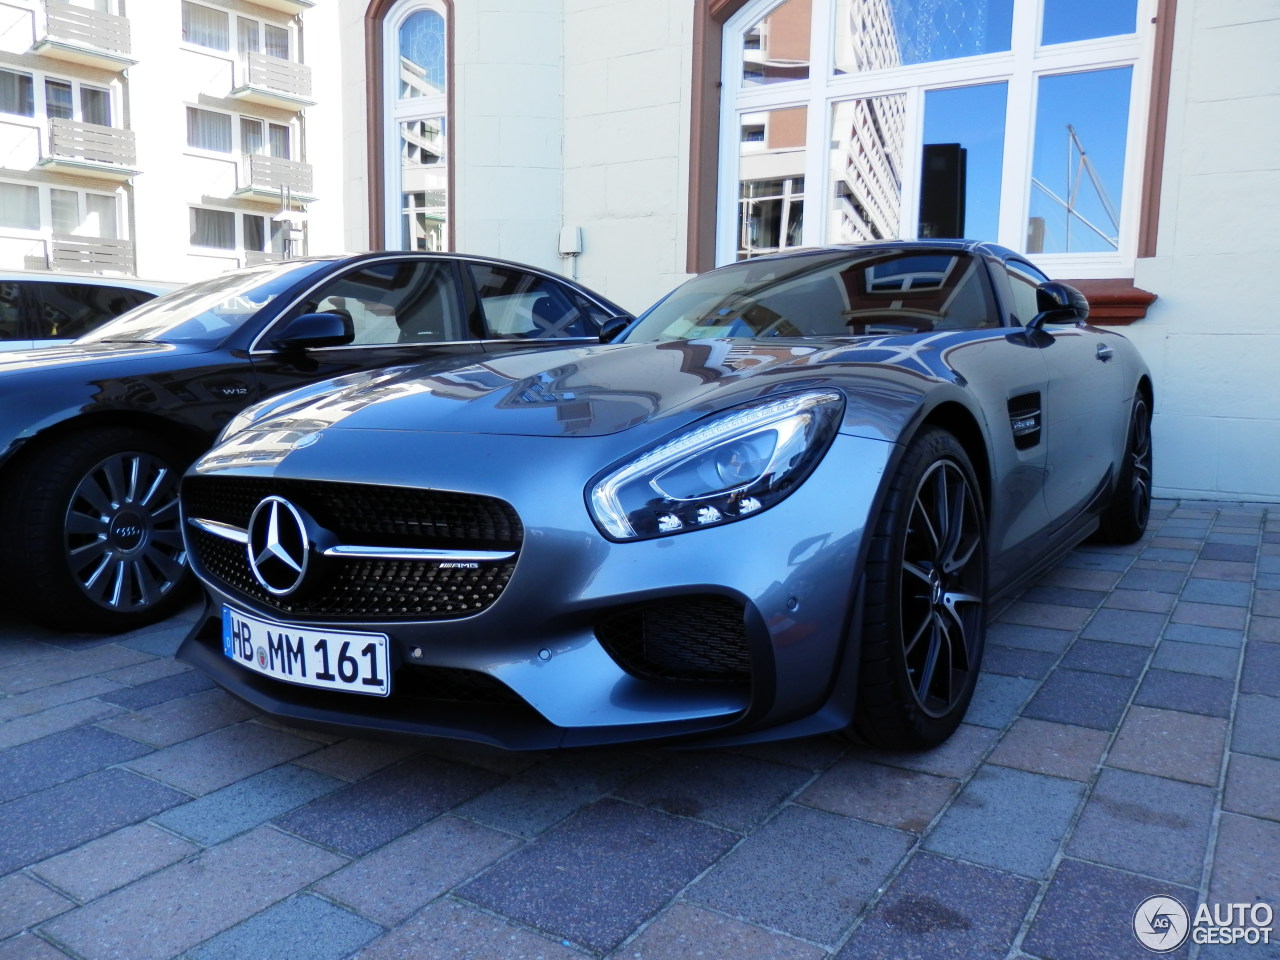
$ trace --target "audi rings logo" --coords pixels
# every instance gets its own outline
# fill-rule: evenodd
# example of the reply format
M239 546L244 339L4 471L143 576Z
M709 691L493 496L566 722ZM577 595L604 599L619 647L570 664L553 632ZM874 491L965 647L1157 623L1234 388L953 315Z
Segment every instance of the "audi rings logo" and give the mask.
M260 501L249 520L247 547L248 562L255 579L268 591L275 596L286 596L297 590L304 580L308 566L309 552L307 529L302 514L288 501L278 496L269 496Z
M1138 906L1133 918L1133 931L1139 942L1150 951L1164 953L1175 950L1185 942L1190 930L1190 916L1184 905L1176 899L1168 896L1154 896L1146 899Z

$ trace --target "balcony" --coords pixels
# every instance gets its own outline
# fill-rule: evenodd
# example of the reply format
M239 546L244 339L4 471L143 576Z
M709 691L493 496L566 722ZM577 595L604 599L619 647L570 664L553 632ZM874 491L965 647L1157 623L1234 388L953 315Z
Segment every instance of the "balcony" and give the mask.
M258 53L250 53L237 64L234 85L230 95L235 99L275 108L296 111L316 104L311 98L311 69L306 65Z
M312 168L309 163L261 155L244 155L241 170L241 182L235 191L235 196L242 199L279 202L286 193L294 202L305 203L314 202Z
M271 251L245 251L244 256L244 267L255 266L272 263L285 261L285 254Z
M120 182L130 179L139 172L133 167L136 162L135 133L131 130L56 118L49 121L49 152L39 160L39 166L45 169Z
M135 270L135 243L131 240L118 240L55 234L52 238L48 266L51 270L84 273L134 274Z
M91 66L118 72L138 62L131 57L130 25L128 18L71 5L63 0L45 0L45 34L34 45L35 52L67 62Z
M253 0L257 5L293 16L300 15L309 10L315 5L313 0Z

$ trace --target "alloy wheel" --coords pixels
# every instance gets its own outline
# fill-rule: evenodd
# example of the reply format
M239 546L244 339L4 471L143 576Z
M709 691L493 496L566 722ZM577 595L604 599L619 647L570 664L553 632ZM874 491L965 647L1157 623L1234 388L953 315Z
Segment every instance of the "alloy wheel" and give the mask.
M76 487L68 506L64 529L66 554L74 581L89 599L103 608L124 613L153 607L173 589L182 576L186 553L181 539L178 502L178 472L168 462L152 454L133 451L110 455L87 472Z
M965 695L970 685L970 675L977 670L984 616L985 572L984 529L974 493L963 471L951 460L941 459L932 464L921 479L911 506L901 565L901 638L910 687L921 709L931 717L942 717Z
M1139 399L1134 407L1129 448L1132 514L1139 529L1145 528L1149 517L1152 495L1152 459L1151 420L1145 400Z

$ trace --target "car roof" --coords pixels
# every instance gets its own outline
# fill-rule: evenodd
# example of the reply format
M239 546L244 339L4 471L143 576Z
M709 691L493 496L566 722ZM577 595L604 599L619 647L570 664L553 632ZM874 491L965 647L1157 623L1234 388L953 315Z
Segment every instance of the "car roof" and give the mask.
M985 253L1001 260L1021 256L1014 251L994 243L962 239L928 239L924 240L889 240L795 248L755 257L748 261L735 262L756 262L834 252L862 252L873 253L879 250L889 251L918 250L922 251L955 250L979 254Z
M70 283L121 288L151 293L160 295L180 288L183 284L175 282L146 280L130 277L109 276L98 274L81 274L62 272L44 272L0 271L0 282Z

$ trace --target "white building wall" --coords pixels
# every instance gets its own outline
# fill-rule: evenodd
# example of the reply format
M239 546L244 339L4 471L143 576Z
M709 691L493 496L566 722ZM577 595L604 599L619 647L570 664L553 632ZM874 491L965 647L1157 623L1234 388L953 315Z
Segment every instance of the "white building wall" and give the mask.
M1159 294L1147 317L1124 331L1138 344L1152 368L1156 391L1154 431L1156 491L1159 495L1280 500L1280 325L1269 282L1275 274L1275 232L1280 220L1280 70L1276 69L1274 52L1280 45L1280 6L1267 0L1226 4L1216 0L1179 0L1157 256L1137 263L1135 285Z

